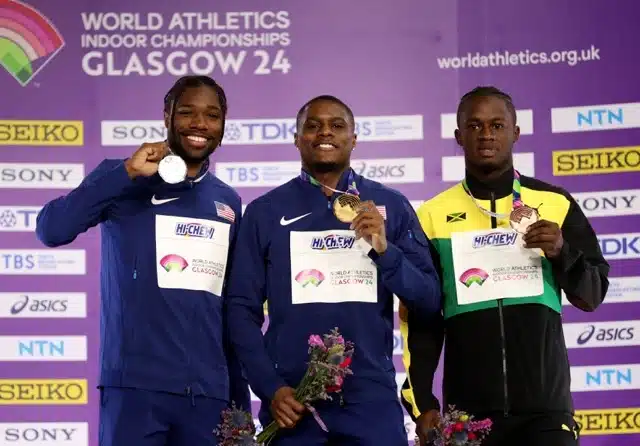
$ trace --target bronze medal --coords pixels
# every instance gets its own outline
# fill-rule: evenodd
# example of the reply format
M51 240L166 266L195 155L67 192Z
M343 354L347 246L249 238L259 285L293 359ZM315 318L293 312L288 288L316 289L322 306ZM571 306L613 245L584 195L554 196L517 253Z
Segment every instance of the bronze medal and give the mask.
M358 213L359 208L361 204L360 200L357 196L350 194L343 194L334 200L333 207L334 214L341 222L346 223L350 223L354 220Z
M530 226L539 220L539 214L537 210L526 205L522 205L513 209L510 214L510 224L513 229L517 232L521 234L525 234L529 226Z

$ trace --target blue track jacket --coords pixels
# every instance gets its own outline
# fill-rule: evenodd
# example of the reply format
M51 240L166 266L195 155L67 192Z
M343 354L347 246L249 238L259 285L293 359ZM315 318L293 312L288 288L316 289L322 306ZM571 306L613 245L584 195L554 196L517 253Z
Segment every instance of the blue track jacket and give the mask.
M380 257L372 250L360 249L348 224L340 222L333 213L332 205L337 193L330 200L319 188L298 177L254 200L246 207L234 251L227 296L231 339L247 375L251 388L263 402L263 412L278 388L286 385L297 387L307 367L309 335L323 335L337 326L346 339L356 343L352 366L354 374L346 378L343 390L344 402L357 402L398 398L394 365L392 360L394 315L393 294L397 295L410 311L429 316L440 311L440 281L431 259L428 241L408 200L398 192L361 176L350 170L343 175L336 189L346 192L349 173L353 175L362 201L373 200L386 215L387 251ZM268 298L269 325L264 338L261 329L265 319L263 305Z
M223 319L223 289L226 285L227 253L232 251L241 214L241 201L236 192L209 172L207 162L198 176L176 185L166 184L157 174L148 178L139 177L133 180L128 177L123 160L105 160L94 169L75 190L46 204L37 217L36 237L49 248L70 244L78 235L99 224L102 228L101 253L101 306L100 385L128 387L190 395L202 395L223 400L234 399L236 404L248 409L250 404L248 387L230 347Z

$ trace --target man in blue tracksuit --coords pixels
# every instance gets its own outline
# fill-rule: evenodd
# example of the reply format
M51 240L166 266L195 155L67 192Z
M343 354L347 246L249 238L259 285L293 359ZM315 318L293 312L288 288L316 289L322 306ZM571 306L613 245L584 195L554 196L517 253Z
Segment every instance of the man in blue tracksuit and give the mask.
M241 201L236 192L209 172L209 157L222 141L227 105L224 91L210 77L196 76L180 78L165 97L165 121L168 131L167 142L144 144L127 160L105 160L88 175L77 189L46 204L37 218L37 236L46 246L55 247L71 243L82 233L99 224L102 228L101 261L100 446L189 446L218 444L213 431L220 422L220 413L232 400L250 410L249 389L228 342L222 296L226 287L227 257L234 245L241 212ZM159 161L168 153L167 147L187 165L187 179L176 184L167 184L158 174Z
M312 446L325 444L398 446L408 444L398 397L392 358L394 317L393 293L412 311L427 317L440 311L440 282L430 256L429 243L408 200L398 192L356 174L348 165L356 141L353 113L343 102L332 96L321 96L308 102L298 113L296 141L303 162L300 176L256 199L245 210L234 253L227 296L231 338L253 390L262 401L260 420L263 426L275 419L282 428L272 445L299 445ZM334 327L355 344L352 368L354 375L346 376L342 399L313 404L328 432L313 418L294 397L293 390L299 383L307 367L309 335L327 333ZM359 198L364 208L356 215L337 201L343 195ZM264 338L260 328L264 321L263 304L268 298L269 326Z

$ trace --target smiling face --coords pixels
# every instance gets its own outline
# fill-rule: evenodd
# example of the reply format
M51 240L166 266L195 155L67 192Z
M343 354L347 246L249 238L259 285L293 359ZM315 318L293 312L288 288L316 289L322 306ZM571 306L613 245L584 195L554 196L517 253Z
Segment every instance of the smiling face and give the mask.
M319 100L310 104L301 116L299 128L295 136L295 145L300 151L303 165L314 172L321 173L341 171L349 166L351 152L356 144L356 136L354 132L354 122L347 110L341 104L327 100Z
M473 172L488 175L494 172L504 171L512 166L512 151L513 145L519 138L519 129L515 124L515 120L505 101L500 98L492 96L471 98L463 108L460 115L459 129L455 130L455 139L464 150L466 166Z
M189 164L199 164L209 157L220 144L223 134L224 116L217 93L214 89L208 86L186 88L178 99L175 108L173 128L170 128L170 117L165 113L165 124L168 130L170 149L181 157Z

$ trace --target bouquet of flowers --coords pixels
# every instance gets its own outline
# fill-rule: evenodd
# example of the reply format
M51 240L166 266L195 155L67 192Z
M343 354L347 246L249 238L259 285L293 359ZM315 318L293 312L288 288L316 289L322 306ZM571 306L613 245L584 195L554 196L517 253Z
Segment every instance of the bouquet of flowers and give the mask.
M344 339L336 328L321 337L317 335L311 335L308 341L310 358L307 369L300 383L295 390L295 399L309 409L320 426L326 430L323 423L311 405L313 401L332 399L329 393L340 393L346 376L353 373L350 368L354 347L353 343ZM275 436L279 427L274 420L258 435L257 440L260 444L268 444Z
M256 442L254 438L256 430L251 413L243 411L235 407L235 403L233 403L231 408L227 409L222 412L222 422L214 432L218 437L220 446L259 446Z
M340 394L346 376L353 373L350 367L355 345L350 341L345 341L336 327L328 334L322 336L316 335L311 335L308 340L309 350L309 360L307 369L294 394L297 401L307 407L321 427L326 431L326 427L313 407L311 403L318 400L332 400L331 393ZM279 428L278 424L273 420L254 440L255 428L251 414L237 409L233 407L223 412L223 422L216 431L221 446L241 445L246 446L260 446L267 445L275 436Z
M488 418L480 421L476 421L473 416L468 414L464 411L456 410L454 406L449 406L449 410L442 419L439 429L435 429L431 443L435 446L480 446L485 437L489 434L492 426L492 421ZM414 443L419 444L417 437Z

